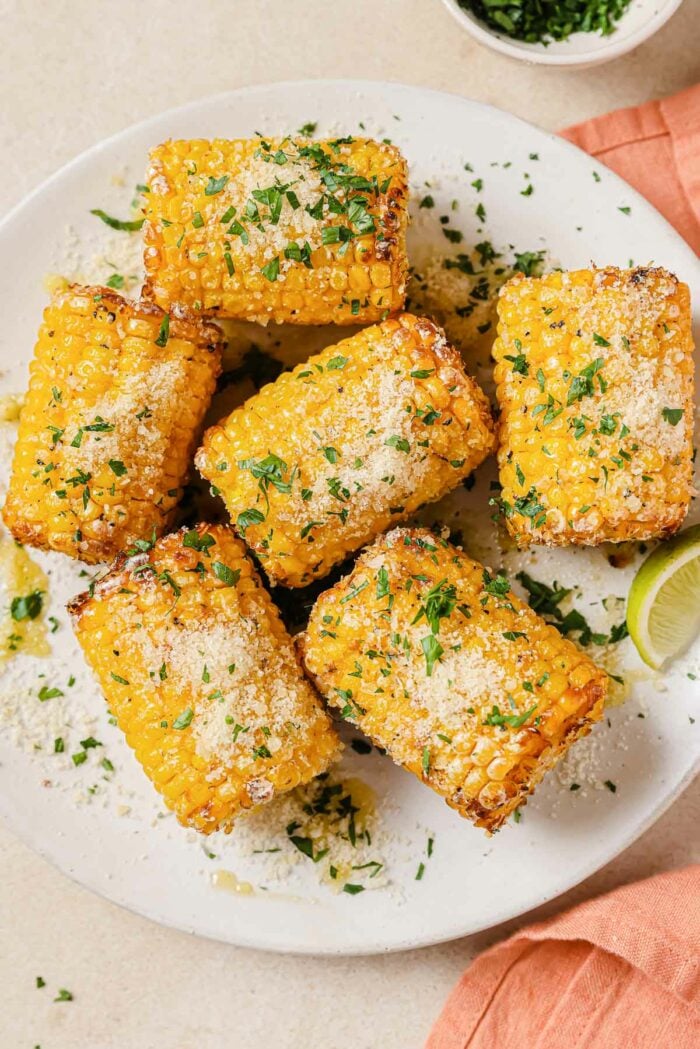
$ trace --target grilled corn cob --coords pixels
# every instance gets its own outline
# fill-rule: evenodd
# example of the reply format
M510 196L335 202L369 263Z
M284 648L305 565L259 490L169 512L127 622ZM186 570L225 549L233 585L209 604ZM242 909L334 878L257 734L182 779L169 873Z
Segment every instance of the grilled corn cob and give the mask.
M374 321L403 306L407 276L405 233L407 221L407 167L398 149L392 145L350 137L336 140L280 139L168 141L151 151L144 208L146 293L165 309L183 305L210 315L268 322L361 324Z
M326 698L399 763L414 773L463 815L490 831L498 829L577 737L585 734L602 715L608 676L512 593L504 576L494 576L455 547L422 529L396 529L379 539L360 556L353 571L316 601L306 633L298 639L305 667Z
M500 291L498 336L493 349L498 400L501 408L499 459L503 509L508 528L518 543L585 544L667 536L678 530L686 514L691 496L693 405L693 372L689 290L663 269L609 269L551 273L541 278L514 278Z
M80 595L69 605L77 637L105 693L109 706L149 778L182 823L207 834L220 828L228 831L239 812L305 782L326 770L341 746L311 685L303 677L291 641L277 611L246 556L243 544L225 527L200 525L165 536L152 547L143 541L133 556L120 556L91 592Z
M225 500L236 528L255 552L273 582L298 588L327 573L333 566L391 524L407 517L423 503L436 500L466 477L488 454L495 443L488 403L478 385L464 374L459 356L432 322L405 314L334 345L268 385L218 425L208 430L196 458L197 466Z
M66 553L90 563L108 560L135 539L160 534L171 520L220 368L219 329L196 320L170 318L152 304L132 304L105 287L73 287L56 295L45 311L30 369L30 386L21 415L11 479L2 517L17 540Z

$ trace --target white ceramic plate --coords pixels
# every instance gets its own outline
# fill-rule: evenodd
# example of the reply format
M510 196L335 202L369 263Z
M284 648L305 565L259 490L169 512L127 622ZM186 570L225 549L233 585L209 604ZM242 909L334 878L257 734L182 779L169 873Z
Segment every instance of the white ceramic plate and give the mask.
M700 756L700 725L691 724L698 687L687 677L698 650L657 689L626 640L615 651L616 666L632 683L632 697L610 716L559 775L551 775L524 811L522 821L490 839L457 816L412 777L378 755L349 755L348 766L377 789L383 816L377 840L392 885L355 896L334 894L318 883L315 866L304 858L291 869L286 888L241 897L213 887L211 871L223 869L273 889L265 857L251 855L250 833L205 843L167 818L116 729L108 724L103 702L83 666L60 607L86 581L57 556L36 557L51 574L51 612L60 619L51 661L20 660L0 678L0 707L6 711L0 742L0 808L9 825L38 851L85 886L156 921L237 944L283 951L361 953L416 947L470 933L518 915L568 889L618 854L661 814L691 778ZM94 206L125 216L134 183L142 179L148 147L167 137L243 136L293 131L308 121L318 121L320 133L358 133L362 121L370 133L389 136L404 149L418 194L432 193L437 206L429 216L423 208L411 236L412 257L419 260L434 244L449 249L436 218L445 213L464 233L464 245L485 239L523 251L546 247L562 266L658 261L698 288L699 262L666 222L628 186L573 147L502 112L461 98L393 84L318 81L272 85L222 95L158 116L93 148L49 180L6 219L0 230L3 270L0 303L4 324L2 392L23 390L49 271L76 272L86 250L116 252L114 236L88 212ZM447 501L442 515L462 525L468 550L512 571L524 566L539 579L584 587L577 604L593 622L602 613L600 598L625 595L634 569L611 569L602 551L545 551L537 555L499 555L488 505L490 466L485 467L474 490ZM69 760L84 732L105 742L79 769ZM39 682L62 686L66 696L38 705ZM116 769L106 785L97 760L105 753ZM67 739L65 756L45 752L59 734ZM485 224L474 215L478 202L486 208ZM523 196L527 171L535 191ZM426 855L427 837L435 839L432 857ZM469 184L478 177L484 180L480 193ZM421 881L415 878L421 861L426 867Z

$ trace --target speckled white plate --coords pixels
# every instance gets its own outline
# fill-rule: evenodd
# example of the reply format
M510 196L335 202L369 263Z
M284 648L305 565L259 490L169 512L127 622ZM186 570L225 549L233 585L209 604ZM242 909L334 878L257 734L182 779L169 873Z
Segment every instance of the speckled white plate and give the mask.
M49 612L60 620L51 660L19 659L0 679L0 810L11 828L58 867L89 888L158 922L237 944L283 951L361 953L409 948L457 937L511 918L565 891L617 855L660 815L689 781L700 759L699 684L688 677L700 664L698 647L661 682L644 671L628 639L616 647L615 668L631 685L631 698L575 750L564 769L549 776L517 823L489 840L408 775L377 754L348 756L347 765L378 790L381 824L377 838L391 885L355 896L334 894L318 883L314 865L302 857L281 890L265 858L251 854L250 832L204 843L165 814L114 726L73 642L61 605L86 582L59 556L37 556L51 577ZM0 225L3 280L0 286L2 393L22 391L44 300L46 272L76 272L86 250L105 253L104 277L124 263L110 258L115 237L88 212L96 206L125 217L134 184L142 179L148 147L167 137L241 136L293 131L308 121L318 121L318 133L359 133L361 121L369 133L390 137L406 151L415 191L435 198L432 233L423 212L410 237L414 259L424 254L431 239L445 247L435 217L446 213L464 233L464 245L485 239L523 251L546 247L561 266L657 261L690 283L700 300L700 265L688 247L658 214L622 181L568 144L498 110L454 96L393 84L319 80L257 87L200 101L130 128L85 153L40 187ZM499 554L488 503L491 466L485 466L473 491L449 498L442 514L461 525L468 550L513 573L521 566L540 579L582 586L577 605L594 625L603 614L601 598L625 596L635 568L613 569L602 551L544 551L535 555ZM211 872L226 869L270 890L240 897L213 887ZM69 759L83 735L92 734L105 745L78 768ZM39 705L37 695L41 683L60 686L65 696ZM50 753L56 735L66 738L66 754ZM107 754L116 771L105 777L98 763ZM474 214L478 202L486 209L484 224ZM522 196L527 171L534 190ZM426 855L427 837L435 839L431 858ZM423 878L415 880L419 862L426 863ZM469 183L483 178L480 194Z

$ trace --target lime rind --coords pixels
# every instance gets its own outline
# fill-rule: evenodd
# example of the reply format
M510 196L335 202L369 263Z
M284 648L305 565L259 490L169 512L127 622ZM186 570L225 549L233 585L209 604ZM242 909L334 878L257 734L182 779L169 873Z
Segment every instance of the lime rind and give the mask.
M652 668L661 669L667 661L681 654L689 646L700 631L700 524L685 530L673 539L657 548L644 562L633 580L628 599L627 622L630 635L642 659Z

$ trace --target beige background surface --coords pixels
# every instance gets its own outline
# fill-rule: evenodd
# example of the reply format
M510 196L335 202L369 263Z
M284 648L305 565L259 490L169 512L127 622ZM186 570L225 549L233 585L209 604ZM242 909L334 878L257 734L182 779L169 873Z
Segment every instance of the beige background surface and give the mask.
M256 82L329 76L401 80L460 93L500 106L547 128L557 128L595 114L674 92L700 79L700 0L686 0L678 14L652 41L616 63L580 72L557 72L514 63L478 46L454 23L439 0L85 0L0 0L0 156L0 212L6 211L59 166L93 143L142 118L195 98ZM199 940L158 927L98 899L67 880L0 828L0 1049L264 1049L308 1049L413 1049L420 1046L452 983L477 951L509 931L505 928L448 945L405 954L365 959L317 959L274 956ZM571 902L653 872L699 860L700 786L696 783L636 845L585 884L539 913L550 913ZM53 1005L50 989L71 988L75 1001ZM38 973L48 981L44 991L34 989Z

